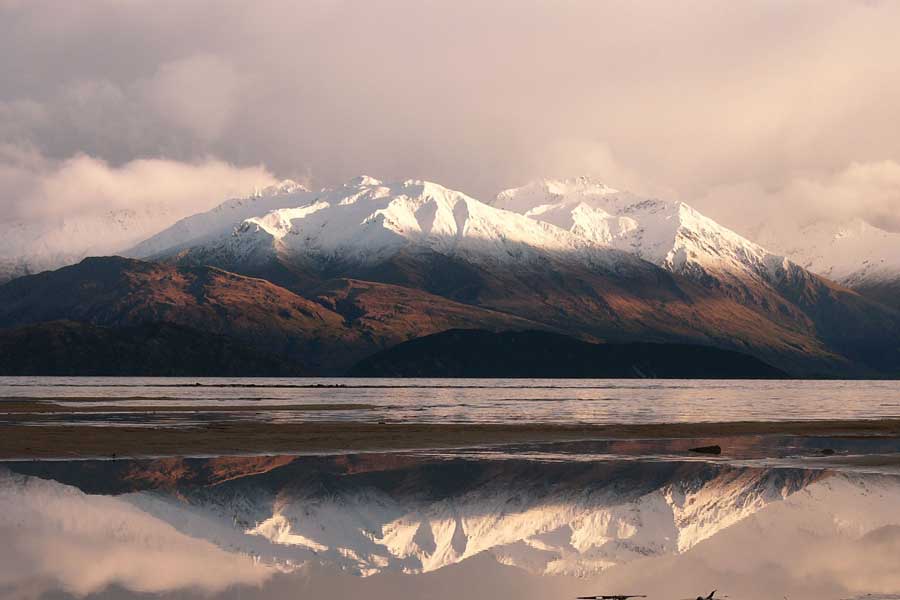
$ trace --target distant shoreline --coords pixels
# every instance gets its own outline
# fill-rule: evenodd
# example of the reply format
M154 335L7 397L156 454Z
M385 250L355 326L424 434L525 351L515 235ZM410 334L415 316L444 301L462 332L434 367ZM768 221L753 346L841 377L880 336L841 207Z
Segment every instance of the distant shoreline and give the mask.
M543 443L588 440L639 440L695 438L705 443L718 440L771 435L806 437L897 438L900 450L900 419L875 420L634 424L628 425L488 424L449 424L322 422L273 424L244 422L173 428L163 427L48 425L32 426L0 425L0 460L122 458L291 454L322 454L351 452L447 449L522 443Z

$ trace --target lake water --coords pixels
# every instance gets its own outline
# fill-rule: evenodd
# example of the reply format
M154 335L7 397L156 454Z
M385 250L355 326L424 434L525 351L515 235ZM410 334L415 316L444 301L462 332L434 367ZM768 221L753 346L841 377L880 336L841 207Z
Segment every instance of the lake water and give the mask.
M189 413L109 417L117 406L192 406L200 413L207 407L252 406L258 409L250 413L216 413L216 420L249 419L268 421L335 421L461 423L643 423L864 419L900 417L900 381L755 381L639 380L547 380L500 379L496 380L388 379L128 378L6 378L0 378L0 413L3 400L14 398L39 398L66 402L67 412L78 413L78 407L107 406L108 413L83 414L70 419L73 423L100 424L147 422L174 425L193 422L198 415ZM270 411L266 408L289 405L324 405L328 410Z
M718 588L719 594L748 599L890 598L900 587L900 477L830 470L744 467L700 462L660 461L545 461L529 459L439 458L400 453L328 457L261 457L127 461L18 462L0 468L0 598L198 598L275 600L285 598L450 599L566 599L595 594L645 594L654 599L692 598Z
M643 594L654 600L677 600L709 595L743 599L898 598L900 587L900 440L890 435L852 436L730 435L718 441L727 445L720 457L694 453L692 438L601 439L354 454L222 456L87 460L9 460L0 466L0 598L29 598L279 600L287 598L477 600L560 600L595 594ZM0 421L8 427L63 424L167 426L247 419L271 422L322 420L446 423L638 423L900 418L900 389L896 382L531 380L1 378ZM52 413L22 414L34 399L55 404ZM98 433L87 426L77 436Z

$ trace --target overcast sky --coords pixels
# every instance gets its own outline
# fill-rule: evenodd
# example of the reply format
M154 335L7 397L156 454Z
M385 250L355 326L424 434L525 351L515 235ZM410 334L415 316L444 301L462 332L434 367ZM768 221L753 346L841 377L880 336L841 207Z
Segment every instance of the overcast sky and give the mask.
M383 179L425 178L488 200L499 190L542 176L593 175L616 187L684 200L743 233L775 214L798 220L863 218L900 231L900 2L839 0L738 2L546 0L255 0L251 2L220 0L0 0L0 219L30 218L147 201L148 196L198 209L280 178L296 178L316 187L337 184L363 172Z

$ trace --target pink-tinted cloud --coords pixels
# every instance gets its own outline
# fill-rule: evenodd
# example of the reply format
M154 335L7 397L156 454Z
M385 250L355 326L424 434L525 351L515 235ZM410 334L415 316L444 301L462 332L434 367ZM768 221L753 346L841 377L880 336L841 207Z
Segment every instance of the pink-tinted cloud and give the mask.
M47 0L5 2L0 10L0 140L59 161L82 153L116 166L147 157L193 164L210 156L241 166L262 164L281 178L311 173L316 185L336 184L362 172L388 179L429 178L483 198L537 176L591 174L639 192L665 193L695 203L737 228L743 201L713 191L732 188L782 191L777 209L806 219L814 208L790 190L800 181L816 181L840 201L837 212L884 221L894 206L832 189L854 165L900 164L900 39L895 34L900 5L890 2L759 0L741 3L496 0L362 2L351 0L263 0L248 4L193 0L84 1L75 6ZM0 207L19 206L20 198L0 191ZM762 199L754 203L768 218L775 209Z

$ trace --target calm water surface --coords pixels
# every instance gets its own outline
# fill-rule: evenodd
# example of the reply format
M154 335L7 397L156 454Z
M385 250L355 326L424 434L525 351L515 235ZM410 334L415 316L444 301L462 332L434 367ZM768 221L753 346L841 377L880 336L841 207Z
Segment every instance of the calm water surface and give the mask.
M482 458L431 458L401 453L321 457L237 457L124 461L22 462L0 465L0 598L36 598L278 600L292 598L394 600L398 598L432 600L550 600L605 593L641 593L653 600L691 598L717 588L722 596L743 600L889 598L900 590L900 477L829 470L740 467L699 462L488 460Z
M895 438L744 437L729 439L722 457L693 454L691 439L597 440L454 450L312 456L241 456L61 461L7 461L0 470L0 598L279 600L289 598L541 600L596 594L645 594L653 600L693 598L715 590L734 599L895 598L900 589L900 449ZM15 422L31 426L42 423L186 425L202 421L248 419L271 421L324 420L450 422L644 423L689 421L869 419L900 416L900 388L896 382L787 381L258 379L135 378L1 378L0 421L15 418L1 406L36 399L58 403L61 410ZM189 412L165 411L174 406L195 408Z
M19 398L39 398L65 402L74 414L80 406L120 406L193 406L200 414L206 406L254 406L260 409L249 413L216 413L218 419L250 419L272 421L349 420L353 421L487 423L539 422L556 423L630 423L860 419L900 417L900 381L749 381L669 380L416 379L181 378L0 378L0 403ZM188 422L196 416L191 413L157 414L154 419L169 423ZM328 410L266 411L277 405L327 405ZM106 422L134 423L147 415L121 415L121 419ZM94 423L100 417L82 414L77 422Z

